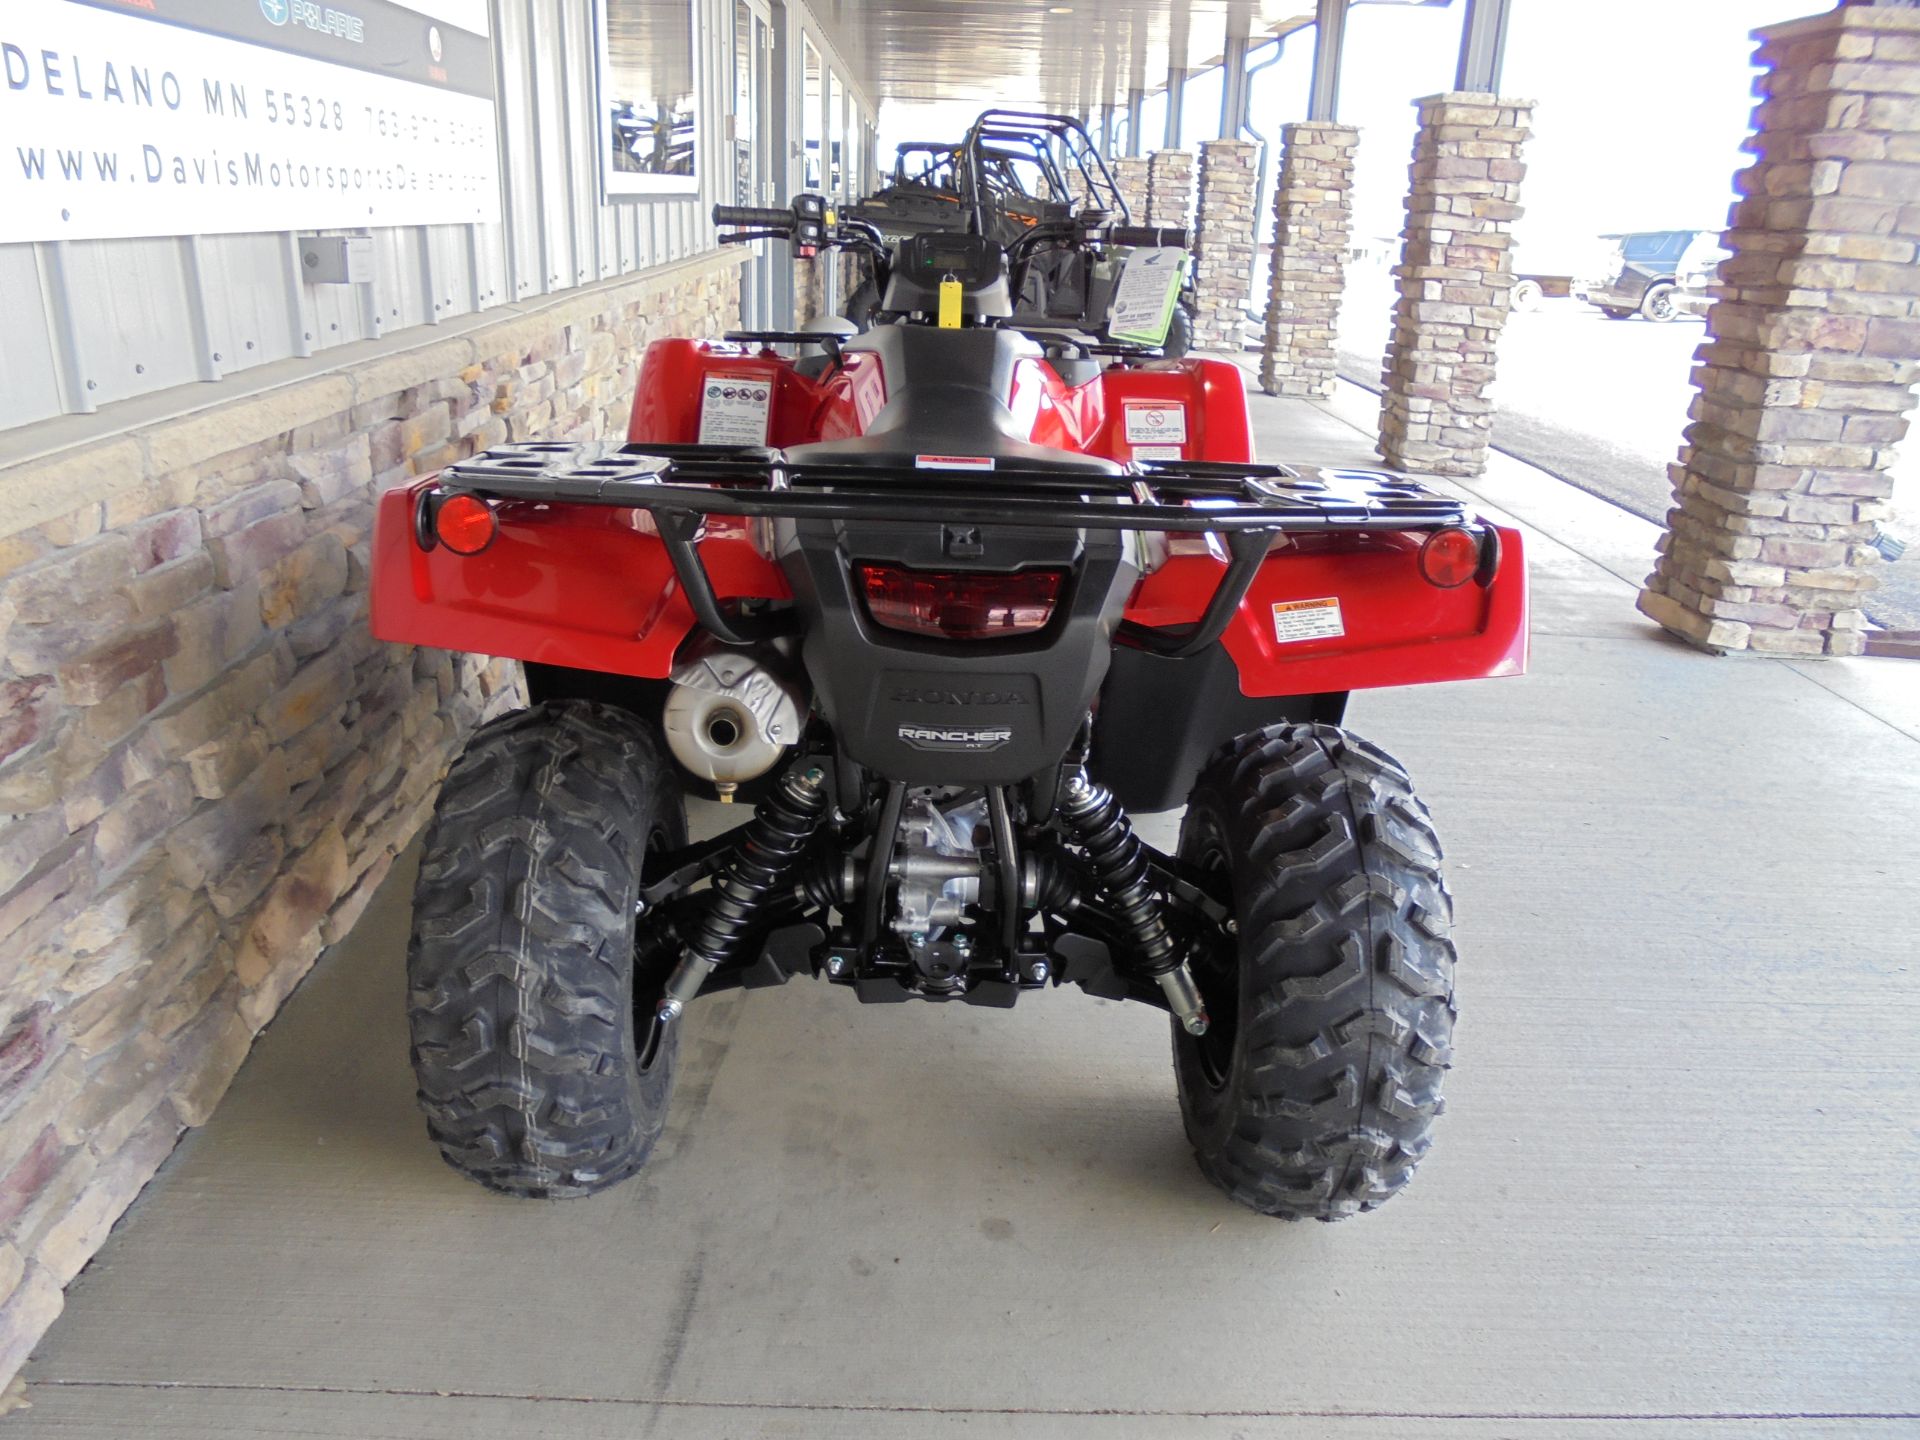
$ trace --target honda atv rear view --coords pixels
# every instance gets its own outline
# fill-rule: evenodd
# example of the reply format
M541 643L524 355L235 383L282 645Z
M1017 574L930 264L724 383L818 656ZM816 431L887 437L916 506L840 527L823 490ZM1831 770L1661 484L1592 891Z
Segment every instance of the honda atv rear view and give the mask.
M1454 1022L1451 906L1430 816L1394 757L1340 727L1351 689L1519 673L1525 663L1527 595L1520 539L1414 479L1253 460L1241 370L1014 324L1010 301L1038 244L960 232L913 235L893 245L806 195L787 209L717 209L729 239L788 238L797 254L858 247L880 277L885 321L854 340L766 333L648 347L625 443L504 445L381 498L372 620L380 638L522 659L532 704L479 730L449 773L424 845L408 966L413 1058L430 1133L452 1165L490 1188L525 1196L588 1194L638 1170L665 1123L684 1014L707 994L813 976L861 1000L1008 1007L1064 985L1169 1011L1176 1086L1200 1169L1237 1201L1269 1215L1331 1219L1376 1206L1404 1186L1428 1147ZM1085 216L1044 242L1091 257L1185 245L1183 237ZM1177 854L1142 843L1127 815L1185 805ZM733 800L734 827L690 839L684 795Z

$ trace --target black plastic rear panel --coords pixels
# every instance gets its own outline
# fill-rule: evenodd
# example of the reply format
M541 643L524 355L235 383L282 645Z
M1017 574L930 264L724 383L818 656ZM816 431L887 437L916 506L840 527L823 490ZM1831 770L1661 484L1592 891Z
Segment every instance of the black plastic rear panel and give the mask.
M1145 812L1169 810L1184 805L1197 773L1211 753L1232 738L1267 725L1295 721L1341 722L1347 697L1345 692L1279 697L1248 697L1241 693L1236 666L1218 642L1191 658L1176 659L1127 648L1116 650L1099 697L1089 771L1130 809Z
M847 755L884 778L915 784L1013 784L1056 765L1073 742L1105 675L1115 627L1139 572L1128 559L1129 542L1121 534L1010 526L897 525L806 520L781 527L781 559L803 614L803 658L819 707ZM855 587L852 567L861 561L884 562L923 571L1010 571L1038 567L1069 569L1072 577L1047 629L1030 638L988 642L945 642L889 631L873 624Z

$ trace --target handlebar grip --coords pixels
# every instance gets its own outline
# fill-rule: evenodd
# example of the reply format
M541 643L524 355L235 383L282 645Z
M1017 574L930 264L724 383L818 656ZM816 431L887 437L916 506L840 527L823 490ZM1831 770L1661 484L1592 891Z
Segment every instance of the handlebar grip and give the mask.
M1189 248L1189 230L1178 227L1157 227L1126 225L1108 226L1107 237L1110 243L1124 246Z
M792 209L721 205L717 204L713 207L712 218L715 225L764 228L783 228L791 226L794 218Z

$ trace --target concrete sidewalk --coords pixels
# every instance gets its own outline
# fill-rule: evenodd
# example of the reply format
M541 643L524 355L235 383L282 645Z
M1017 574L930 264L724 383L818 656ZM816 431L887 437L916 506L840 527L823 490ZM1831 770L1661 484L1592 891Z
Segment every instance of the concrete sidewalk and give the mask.
M440 1165L413 1109L401 1007L409 873L399 874L273 1024L212 1124L191 1135L81 1279L27 1374L30 1408L0 1425L3 1436L1015 1437L1019 1440L1742 1437L1920 1434L1920 882L1920 665L1709 658L1671 642L1632 612L1652 527L1500 457L1474 492L1527 524L1537 599L1534 672L1525 679L1358 694L1349 723L1408 762L1448 841L1461 944L1459 1054L1435 1151L1409 1192L1379 1213L1335 1226L1278 1224L1235 1208L1200 1180L1180 1131L1163 1016L1062 990L999 1013L960 1007L865 1007L811 982L697 1005L667 1138L640 1179L587 1202L517 1203L489 1196ZM1256 399L1264 456L1370 465L1364 400L1324 407Z

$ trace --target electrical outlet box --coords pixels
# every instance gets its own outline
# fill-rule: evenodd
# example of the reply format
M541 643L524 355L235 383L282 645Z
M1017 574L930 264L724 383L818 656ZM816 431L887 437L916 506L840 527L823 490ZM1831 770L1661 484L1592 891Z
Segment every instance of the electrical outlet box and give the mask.
M372 237L303 235L298 238L302 280L314 284L369 284L375 279Z

